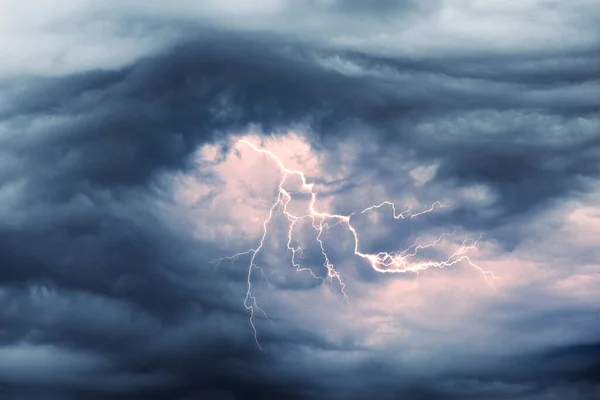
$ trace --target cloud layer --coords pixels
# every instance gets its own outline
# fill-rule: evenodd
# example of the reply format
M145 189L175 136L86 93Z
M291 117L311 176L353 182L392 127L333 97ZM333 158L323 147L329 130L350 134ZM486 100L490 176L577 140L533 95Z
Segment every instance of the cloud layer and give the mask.
M10 399L146 398L169 399L348 399L588 399L600 395L598 220L600 139L599 92L599 8L590 1L559 2L385 1L375 7L356 1L271 1L181 2L171 7L145 2L38 2L0 3L3 62L0 68L0 246L0 395ZM352 239L339 225L328 232L324 244L345 281L351 305L345 304L338 288L295 271L284 245L285 219L275 218L259 262L267 276L254 275L255 294L272 320L256 319L264 354L256 346L243 301L246 292L247 258L215 266L214 259L256 246L264 220L276 197L278 166L235 142L245 137L275 152L291 168L303 169L319 194L318 207L347 215L387 200L424 209L437 199L452 206L413 222L394 220L386 208L355 218L365 251L393 251L415 240L455 230L458 234L439 245L442 254L465 237L483 237L471 258L500 278L492 290L478 271L466 265L412 275L380 275L351 253ZM307 229L299 238L308 245L303 262L319 271L323 262ZM306 199L298 198L295 207L305 207Z

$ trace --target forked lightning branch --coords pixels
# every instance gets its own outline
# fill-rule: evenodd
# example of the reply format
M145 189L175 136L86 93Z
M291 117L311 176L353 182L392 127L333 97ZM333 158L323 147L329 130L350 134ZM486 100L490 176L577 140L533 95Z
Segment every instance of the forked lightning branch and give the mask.
M461 263L466 263L481 272L486 279L494 276L491 272L483 270L471 260L467 253L476 246L480 239L463 241L457 250L443 260L423 260L418 257L420 251L435 246L446 236L453 233L443 234L435 240L426 244L414 243L407 248L390 252L380 252L375 254L363 253L360 249L360 236L350 220L356 213L348 215L332 214L315 209L317 194L312 183L308 183L304 172L287 168L276 154L264 148L260 148L245 139L237 142L247 146L271 159L281 172L282 176L279 182L277 197L270 209L268 216L262 223L262 235L257 246L231 256L218 259L217 263L226 260L233 260L244 255L250 256L247 277L247 289L243 305L250 313L250 323L254 333L255 340L259 348L258 334L254 320L257 313L268 316L258 305L256 297L252 294L252 274L254 269L261 269L254 261L263 248L269 232L269 225L278 209L289 221L287 233L287 249L292 253L291 262L297 271L306 271L316 279L321 279L311 267L301 265L297 260L303 249L299 246L294 246L292 236L301 221L308 220L316 233L316 237L324 261L323 264L329 280L335 280L339 283L344 299L348 300L343 279L330 260L323 242L323 233L334 225L342 225L352 234L354 245L354 254L367 262L372 269L380 273L389 274L414 272L414 273L431 268L442 268ZM300 192L311 196L307 214L297 215L287 208L293 196L285 188L286 182L292 177L299 178L301 183ZM364 209L361 213L388 206L392 210L394 219L413 219L447 206L438 202L433 203L428 209L413 213L410 205L406 210L398 212L394 203L389 200Z

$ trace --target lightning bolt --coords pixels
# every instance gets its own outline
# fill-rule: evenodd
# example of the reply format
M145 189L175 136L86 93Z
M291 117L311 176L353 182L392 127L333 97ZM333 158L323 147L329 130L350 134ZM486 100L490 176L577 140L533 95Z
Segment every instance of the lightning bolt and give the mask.
M375 271L382 273L397 273L418 272L431 268L443 268L462 262L466 262L483 274L488 283L488 277L496 278L492 272L486 271L474 263L466 253L477 246L481 236L474 240L464 240L459 248L443 261L412 261L419 251L437 245L444 237L455 233L444 233L431 243L419 244L419 237L406 249L394 252L380 252L376 254L362 253L359 248L360 240L358 233L351 223L351 218L355 213L348 215L331 214L319 211L315 208L316 194L313 189L314 184L308 182L305 175L302 171L287 168L273 152L256 146L251 142L242 139L237 142L246 145L272 159L278 166L282 173L282 177L279 181L277 199L271 207L267 218L263 223L262 235L258 246L232 256L219 258L214 262L218 264L225 260L233 260L245 255L251 255L248 266L246 294L243 305L250 313L250 324L253 330L255 342L262 352L262 348L258 340L258 334L254 320L257 312L267 318L266 312L259 307L257 299L252 293L252 273L255 268L264 275L264 271L255 263L256 257L263 247L268 233L268 226L277 210L280 210L289 222L287 234L287 248L292 254L291 262L297 271L306 271L315 279L324 280L308 267L302 267L295 257L302 255L302 247L292 245L293 231L301 220L309 220L317 234L316 239L319 244L324 261L323 265L327 273L327 277L330 282L337 281L344 299L349 303L343 279L330 260L325 248L322 236L325 231L337 225L345 226L354 238L354 254L367 261ZM291 193L283 187L290 176L297 176L300 180L302 188L298 191L310 194L309 211L306 215L295 215L287 209L292 197ZM411 219L432 212L437 208L449 207L436 200L428 209L412 214L412 206L408 205L404 211L398 212L394 203L389 201L385 201L380 204L371 206L361 211L361 214L387 206L391 208L395 219Z

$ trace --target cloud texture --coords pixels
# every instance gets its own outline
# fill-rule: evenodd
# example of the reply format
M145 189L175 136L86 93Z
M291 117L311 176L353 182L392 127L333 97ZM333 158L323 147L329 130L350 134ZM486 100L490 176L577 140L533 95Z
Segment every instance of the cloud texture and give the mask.
M592 1L381 1L374 4L358 1L206 1L154 2L0 2L0 300L0 396L9 399L147 399L590 399L600 396L600 251L600 95L600 8ZM285 219L276 217L258 262L267 276L253 275L254 292L271 319L256 318L263 353L258 350L243 302L246 293L247 259L215 265L213 260L256 246L280 178L278 165L235 142L243 137L275 152L289 168L303 169L319 194L318 207L345 215L388 200L424 209L437 200L452 206L415 221L397 221L386 208L355 217L365 251L393 251L416 239L457 231L436 250L445 254L464 238L483 236L471 259L500 278L492 289L469 264L412 275L381 275L352 255L352 239L339 225L327 232L326 247L345 281L351 305L345 304L338 288L294 270L284 242ZM308 229L298 238L309 245L301 261L319 271L323 262ZM294 207L306 207L306 199L297 198Z

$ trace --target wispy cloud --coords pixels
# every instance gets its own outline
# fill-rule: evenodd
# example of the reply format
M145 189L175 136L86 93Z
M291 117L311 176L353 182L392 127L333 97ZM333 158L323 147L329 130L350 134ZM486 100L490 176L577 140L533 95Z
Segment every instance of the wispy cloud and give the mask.
M593 2L387 1L368 6L359 1L268 1L185 1L167 5L144 2L5 2L0 5L0 202L0 395L9 398L58 398L263 399L293 398L588 399L599 395L598 250L600 127L598 115L599 10ZM266 276L254 275L255 295L272 320L256 319L265 353L257 349L243 304L247 281L246 259L215 266L213 260L255 246L262 233L262 222L276 199L280 170L271 161L234 143L243 137L262 144L313 181L320 209L353 216L365 251L391 251L450 232L435 250L444 255L465 238L481 238L470 257L500 278L491 288L479 271L466 265L399 276L381 275L353 253L352 237L340 226L330 228L323 243L344 280L351 305L345 303L338 287L294 270L285 242L286 220L277 215L259 260ZM450 207L414 220L394 219L386 207L361 215L359 211L386 200L423 210L438 200ZM309 228L297 232L307 246L301 261L318 270L324 261ZM291 205L303 209L306 198Z

